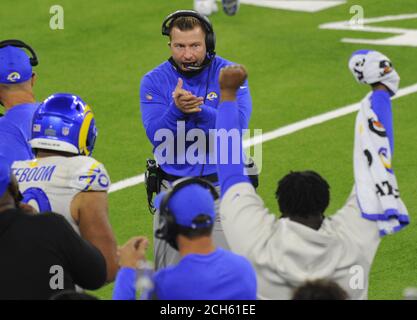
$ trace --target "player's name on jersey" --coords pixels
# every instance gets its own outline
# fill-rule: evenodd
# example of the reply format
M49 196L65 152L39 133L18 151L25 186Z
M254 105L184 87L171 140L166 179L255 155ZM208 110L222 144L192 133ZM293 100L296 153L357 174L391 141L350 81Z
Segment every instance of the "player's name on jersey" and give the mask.
M56 165L52 165L50 166L42 166L31 168L12 168L14 174L19 183L25 182L38 181L50 181L56 167Z

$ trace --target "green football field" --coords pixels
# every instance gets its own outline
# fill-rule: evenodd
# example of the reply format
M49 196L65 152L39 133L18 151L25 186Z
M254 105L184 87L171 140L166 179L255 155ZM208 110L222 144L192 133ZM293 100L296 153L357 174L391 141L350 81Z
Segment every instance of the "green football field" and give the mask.
M141 122L138 94L140 80L144 74L170 57L166 39L161 36L161 22L166 15L175 10L192 8L192 0L112 0L59 0L2 0L0 14L0 39L20 38L34 47L41 63L35 68L38 78L35 90L37 100L42 100L52 93L69 92L80 95L94 110L99 131L94 157L105 164L113 183L144 173L146 158L152 155L151 145L148 141ZM368 91L368 87L356 83L347 67L348 58L354 50L368 48L381 51L391 58L402 79L401 88L417 83L417 47L342 43L341 38L384 39L394 34L318 29L320 24L351 19L350 8L354 3L364 7L365 18L414 13L417 9L416 0L354 0L342 5L315 13L288 11L242 5L238 14L232 17L227 16L221 11L211 17L217 36L217 54L244 65L248 68L253 107L250 129L262 129L264 133L295 122L360 101ZM322 174L331 186L331 203L326 213L331 214L344 204L353 184L353 168L352 163L354 114L350 114L264 143L260 193L269 208L274 212L278 211L274 193L278 179L291 170L312 169ZM404 287L417 286L417 229L415 225L417 206L417 150L416 146L417 128L417 92L394 100L395 153L393 164L403 198L413 222L399 233L384 238L375 259L371 274L369 299L401 299ZM110 193L110 219L119 244L136 235L145 235L152 239L152 217L148 211L144 183ZM50 6L60 4L64 10L64 30L50 30ZM371 25L399 28L417 29L417 19L375 23ZM113 284L93 293L104 299L111 299ZM152 260L152 245L147 256Z

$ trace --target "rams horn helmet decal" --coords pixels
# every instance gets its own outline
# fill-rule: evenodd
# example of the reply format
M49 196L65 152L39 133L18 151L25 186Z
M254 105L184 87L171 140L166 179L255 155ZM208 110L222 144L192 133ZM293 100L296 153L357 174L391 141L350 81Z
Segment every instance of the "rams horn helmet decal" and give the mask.
M50 96L40 105L34 115L33 121L31 147L37 149L46 149L66 152L74 154L90 156L94 148L97 132L94 115L90 107L78 96L66 93L59 93Z

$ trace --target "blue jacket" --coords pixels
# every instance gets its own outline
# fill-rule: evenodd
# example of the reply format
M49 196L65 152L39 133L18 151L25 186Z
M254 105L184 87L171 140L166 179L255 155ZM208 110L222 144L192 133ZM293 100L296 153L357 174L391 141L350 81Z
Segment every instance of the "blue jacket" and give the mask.
M192 77L184 77L167 61L145 75L140 85L140 102L143 124L147 135L154 148L154 155L164 171L170 174L180 176L195 176L212 174L216 172L215 159L209 158L209 154L215 148L210 148L208 135L210 129L214 129L219 105L220 91L218 80L221 68L233 63L217 56L202 72ZM194 114L184 114L176 106L171 95L178 83L178 78L182 78L184 83L183 88L191 92L198 97L205 97L205 102L201 107L202 111ZM238 91L238 100L240 127L244 129L248 128L252 107L251 98L247 82ZM187 140L187 134L193 134L189 131L194 128L201 129L207 141L204 156L201 148L195 153L202 156L202 160L197 163L190 163L185 153L193 151L189 147L193 145L195 141L190 135ZM183 121L178 127L184 126L185 135L177 134L177 121ZM155 134L165 136L159 142ZM168 131L172 134L169 139L165 138ZM204 158L208 164L203 165ZM169 160L164 163L163 157Z
M183 257L177 265L167 267L158 271L153 277L154 289L146 294L142 294L142 298L149 299L155 296L160 300L256 300L257 285L256 274L251 264L246 258L220 248L219 248L207 255L199 254L189 254ZM136 290L135 286L136 276L136 270L124 267L120 269L116 278L113 296L113 300L135 300L136 296Z
M32 121L34 113L39 105L37 102L32 104L23 104L15 106L8 111L4 116L0 118L0 152L9 162L11 165L14 161L23 160L28 160L33 158L32 150L28 142L31 138L32 126Z

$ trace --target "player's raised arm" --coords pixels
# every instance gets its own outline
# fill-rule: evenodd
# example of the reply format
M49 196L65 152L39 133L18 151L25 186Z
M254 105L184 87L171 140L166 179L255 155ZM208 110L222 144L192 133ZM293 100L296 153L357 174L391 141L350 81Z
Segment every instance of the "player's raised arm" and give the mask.
M242 156L242 140L237 99L237 92L247 77L247 71L243 66L235 65L224 68L220 74L219 81L221 92L221 101L216 122L216 128L218 137L217 150L217 166L222 198L220 208L220 214L223 218L222 223L228 243L233 251L255 260L253 253L256 248L266 246L269 236L273 233L275 217L265 209L263 201L256 193L248 178L244 173L244 166ZM238 135L238 139L230 139L229 143L224 143L226 139L222 139L222 135L230 135ZM235 152L239 153L237 158L241 160L234 164L232 160Z
M247 73L244 67L239 65L227 66L220 72L219 83L221 92L219 109L216 123L216 127L219 141L217 151L217 167L222 196L233 185L240 182L249 182L249 178L244 175L244 165L242 157L242 129L239 119L239 110L237 102L237 92L242 84L244 83L247 77ZM232 134L238 135L239 138L234 140L230 143L225 144L222 135L228 136ZM236 163L232 163L234 158L241 159Z

